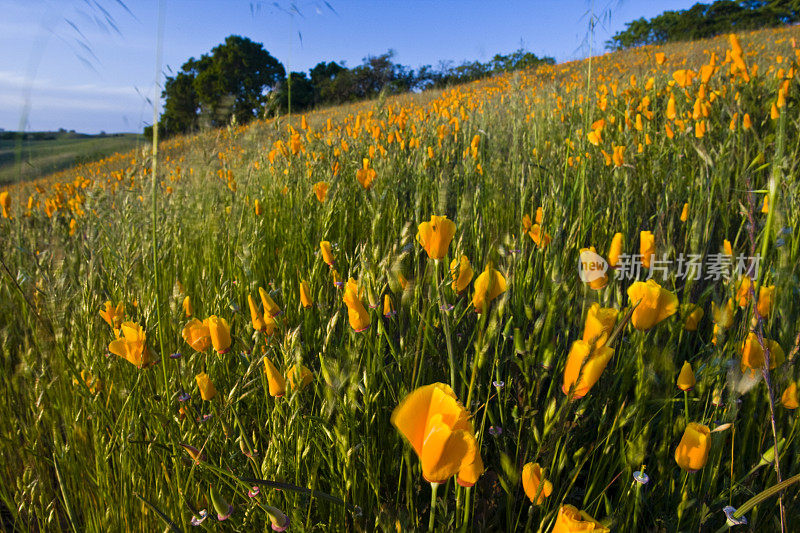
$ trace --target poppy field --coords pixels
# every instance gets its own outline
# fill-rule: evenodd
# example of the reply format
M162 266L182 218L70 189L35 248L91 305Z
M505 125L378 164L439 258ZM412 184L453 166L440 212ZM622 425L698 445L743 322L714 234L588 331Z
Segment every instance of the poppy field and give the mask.
M184 136L0 190L0 529L10 531L711 531L797 531L800 527L800 426L797 357L800 350L800 189L798 185L800 28L788 27L657 47L651 46L496 77L447 89L391 97Z

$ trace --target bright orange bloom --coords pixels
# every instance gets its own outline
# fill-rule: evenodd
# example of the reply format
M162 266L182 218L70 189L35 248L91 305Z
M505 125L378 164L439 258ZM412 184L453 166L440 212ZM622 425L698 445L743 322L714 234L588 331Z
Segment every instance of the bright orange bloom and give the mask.
M282 312L280 308L274 301L266 290L260 287L259 288L259 293L265 315L268 315L273 318L279 316Z
M650 268L652 260L656 253L655 238L652 232L648 231L640 231L640 252L642 265L646 268Z
M565 394L573 393L572 399L580 399L586 395L599 379L614 353L613 349L603 345L596 347L582 340L577 340L572 345L568 354L563 376L562 391Z
M313 380L313 375L310 369L302 365L294 365L288 369L286 373L286 378L289 387L293 390L301 390L310 384Z
M327 241L320 241L320 247L321 253L324 261L328 266L332 267L334 263L334 257L332 251L331 243Z
M315 195L320 203L324 203L326 201L329 188L329 183L320 181L314 184L313 189Z
M646 282L634 282L627 290L630 305L637 305L630 319L635 329L646 331L678 311L678 299L674 293L663 288L654 279L650 279Z
M623 238L623 234L618 232L613 236L611 244L609 248L608 257L608 265L612 268L616 267L619 263L619 258L622 252Z
M217 395L217 391L213 383L205 372L201 372L200 374L196 375L196 381L199 390L201 394L201 398L205 401L210 401Z
M575 507L571 505L562 505L559 509L555 525L550 533L608 533L611 531L585 512L579 510Z
M146 334L141 326L132 322L124 322L120 325L122 336L110 343L108 348L111 353L124 358L132 364L140 368L144 368L152 365L157 362L155 355L146 344Z
M748 368L751 373L762 370L765 364L765 354L755 332L750 332L747 337L742 346L742 352L741 369L743 373ZM768 349L770 362L769 369L771 370L782 364L785 359L784 351L776 341L765 338L763 338L765 347Z
M376 177L376 171L370 167L370 160L364 157L362 168L357 170L356 175L357 180L361 184L364 189L368 190L371 188Z
M120 302L114 307L111 301L106 301L104 304L104 309L100 310L99 314L107 323L111 327L115 330L119 329L125 315L124 304Z
M420 223L418 228L417 239L431 259L438 260L443 259L447 253L448 249L456 230L456 224L444 216L438 216L432 215L430 221Z
M264 372L267 377L269 394L273 397L280 397L284 395L286 391L286 383L284 378L267 356L263 356L264 368Z
M528 463L523 466L522 475L522 481L524 492L531 502L540 505L546 497L549 497L553 489L552 483L544 478L543 471L538 463Z
M775 285L765 286L762 285L759 290L759 296L757 306L758 314L762 317L767 318L770 316L774 303Z
M223 354L229 351L232 342L230 334L230 327L227 321L223 318L212 315L205 322L208 327L213 347L219 354Z
M450 386L440 383L435 383L417 389L406 396L392 413L391 422L411 445L419 458L424 478L431 483L442 483L454 475L458 475L458 483L469 487L474 484L483 471L483 464L469 414L456 397Z
M10 219L11 217L11 202L10 193L7 191L2 191L0 194L0 209L2 209L2 214L3 218Z
M450 269L453 281L451 285L455 293L461 293L467 288L474 276L474 271L466 255L462 255L459 259L453 259L450 265Z
M704 317L704 310L696 304L688 303L681 306L681 314L684 320L684 329L687 331L697 331L700 320Z
M616 324L619 312L616 308L605 308L595 301L587 312L582 340L595 347L602 346L611 334Z
M252 295L248 294L248 305L250 310L251 318L251 322L254 330L259 331L265 331L267 327L264 318L257 305Z
M710 446L710 430L707 426L696 423L689 423L685 429L684 433L674 455L677 464L685 471L693 472L702 468L707 462Z
M307 282L305 280L300 283L300 290L301 302L304 308L309 308L313 306L313 299L310 288Z
M182 336L187 343L197 352L205 352L211 345L211 337L207 322L202 322L196 318L192 318L184 327L182 331Z
M800 405L800 401L798 398L798 394L797 383L793 381L790 385L786 388L781 397L781 402L783 406L787 409L792 410L797 409Z
M369 328L370 324L370 317L361 300L363 290L359 290L358 283L351 277L346 284L343 300L348 308L348 316L351 327L357 332L362 332Z
M483 273L479 275L474 284L475 291L472 302L476 312L479 313L485 312L488 307L489 303L502 293L506 291L506 280L500 272L494 269L491 265L487 265Z

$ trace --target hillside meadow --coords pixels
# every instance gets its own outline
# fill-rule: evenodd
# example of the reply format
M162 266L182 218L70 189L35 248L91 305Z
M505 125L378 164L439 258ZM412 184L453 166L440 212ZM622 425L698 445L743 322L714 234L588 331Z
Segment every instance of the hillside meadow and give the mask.
M0 455L0 525L7 531L376 530L555 531L794 531L800 528L800 422L795 362L800 348L800 188L797 183L800 28L788 27L696 42L644 47L434 91L386 98L169 139L157 146L114 156L0 190Z

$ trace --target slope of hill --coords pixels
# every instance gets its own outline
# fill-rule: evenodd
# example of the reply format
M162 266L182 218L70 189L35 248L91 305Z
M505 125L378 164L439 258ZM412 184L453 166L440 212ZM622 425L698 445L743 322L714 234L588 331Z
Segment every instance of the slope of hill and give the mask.
M797 357L800 352L800 188L798 184L800 28L792 27L696 42L636 49L499 77L438 92L407 95L168 140L160 145L156 166L143 148L0 191L0 457L0 521L6 530L154 531L164 527L184 531L199 523L243 531L274 529L364 531L374 530L570 531L580 520L595 531L720 531L745 517L753 531L794 531L800 523L800 430Z
M143 135L135 134L89 135L64 132L29 132L19 141L15 132L1 132L0 137L0 186L13 182L38 178L81 164L96 161L118 152L128 152L143 142Z

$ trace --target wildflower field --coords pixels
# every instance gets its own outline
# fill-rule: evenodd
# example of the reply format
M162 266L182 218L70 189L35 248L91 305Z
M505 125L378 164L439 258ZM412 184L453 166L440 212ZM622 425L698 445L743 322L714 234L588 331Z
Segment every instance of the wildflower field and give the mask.
M799 531L800 523L800 445L796 367L800 328L800 187L797 182L800 28L792 27L640 49L498 77L445 90L392 97L168 140L151 149L113 157L0 191L0 528L9 531L327 531L418 530L557 531Z

